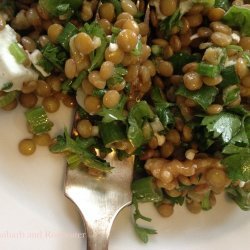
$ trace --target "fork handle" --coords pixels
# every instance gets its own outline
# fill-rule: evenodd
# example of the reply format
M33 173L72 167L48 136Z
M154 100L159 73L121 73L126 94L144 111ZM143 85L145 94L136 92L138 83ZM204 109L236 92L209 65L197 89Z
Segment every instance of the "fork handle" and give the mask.
M87 250L108 250L109 235L110 235L111 228L114 218L105 218L98 220L89 222L85 221L86 232L87 236Z

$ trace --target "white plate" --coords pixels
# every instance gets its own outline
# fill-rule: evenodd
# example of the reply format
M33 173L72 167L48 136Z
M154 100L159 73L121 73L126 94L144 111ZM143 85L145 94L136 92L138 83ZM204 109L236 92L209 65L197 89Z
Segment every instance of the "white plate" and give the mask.
M0 209L0 249L7 250L27 250L31 249L42 250L80 250L85 249L84 229L78 212L74 205L63 196L63 180L65 169L65 162L61 156L50 154L47 149L40 147L34 155L30 157L21 156L18 152L17 145L22 138L30 136L26 131L23 109L19 108L11 112L0 111L0 186L0 198L1 202ZM158 230L158 234L151 237L148 244L141 243L135 236L131 223L131 215L129 207L120 213L113 225L110 242L110 250L147 250L151 249L158 250L199 250L217 250L249 249L250 241L250 213L241 211L234 203L226 200L222 195L217 201L215 208L207 212L203 212L198 215L193 215L186 211L185 207L176 207L174 215L170 218L165 219L159 216L150 204L141 206L143 214L152 218L152 222L147 225ZM69 126L71 114L69 109L63 107L59 113L49 116L56 124L52 131L54 135L63 131L64 126Z

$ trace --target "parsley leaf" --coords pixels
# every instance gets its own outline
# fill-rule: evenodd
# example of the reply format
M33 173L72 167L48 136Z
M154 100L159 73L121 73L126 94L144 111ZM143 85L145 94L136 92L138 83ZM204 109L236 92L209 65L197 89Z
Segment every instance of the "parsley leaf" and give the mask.
M151 93L151 99L153 100L155 108L155 113L156 113L165 129L168 129L170 124L174 124L175 121L174 118L173 114L169 108L173 105L169 103L168 103L163 96L162 92L161 92L160 88L156 87L153 87Z
M250 154L250 148L244 147L240 147L233 144L228 144L228 145L224 147L222 153L225 154L236 154L245 153Z
M37 64L43 68L47 73L51 73L51 72L54 68L53 64L43 56L42 56L38 62Z
M250 34L250 9L244 6L238 6L234 5L230 7L230 8L225 14L222 20L228 25L232 27L235 27L240 28L242 35L249 36Z
M200 61L200 56L197 54L191 54L191 55L187 53L183 52L178 52L176 53L168 59L172 64L174 69L174 74L180 74L184 73L182 71L183 66L191 62L196 62Z
M236 86L232 86L227 88L223 90L223 99L224 105L227 105L231 103L237 99L238 97L239 99L240 93L240 89L239 87L235 85Z
M51 15L53 16L57 16L62 13L58 12L58 6L63 6L59 8L59 10L62 9L69 8L73 10L77 10L82 4L82 0L70 0L72 1L64 0L52 0L54 1L48 0L39 0L39 4ZM69 5L69 7L66 6Z
M120 100L120 101L114 108L110 108L102 107L102 109L98 112L98 116L99 115L103 117L102 122L105 123L109 123L109 122L117 120L122 121L126 120L127 116L124 113L124 107L126 103L127 98L123 95Z
M244 126L246 133L246 135L248 139L249 145L250 143L250 118L249 113L244 119Z
M135 180L132 184L132 190L133 196L137 201L146 202L157 202L162 201L163 197L162 191L156 186L154 182L153 177L149 176L151 177L146 177Z
M68 163L69 167L73 168L81 166L83 164L88 167L92 168L97 169L104 172L109 172L113 169L112 168L105 160L103 160L95 155L90 149L95 146L99 147L98 146L100 142L97 142L97 139L93 138L85 139L77 137L76 138L76 139L71 138L67 131L68 130L65 130L64 135L59 135L57 138L56 143L51 146L50 147L50 151L54 153L61 153L63 152L67 154L66 158Z
M231 186L226 189L226 191L229 197L234 200L237 204L242 210L246 211L250 210L250 190L244 189L246 188L235 187L231 185Z
M115 9L116 15L118 16L122 11L121 1L117 0L102 0L102 3L112 3Z
M239 84L240 82L240 80L236 72L234 65L232 65L227 67L226 67L221 70L221 75L223 78L223 79L219 86L224 88L229 86L232 85Z
M128 72L126 68L125 68L121 65L117 65L115 68L114 72L112 77L107 80L107 86L110 88L114 87L117 84L119 84L123 82L124 81L124 77Z
M215 0L215 2L214 7L217 8L221 8L225 10L226 11L229 9L230 5L228 0Z
M138 219L141 219L146 221L149 222L151 221L151 218L150 218L143 216L139 210L138 202L133 196L132 203L135 209L133 214L134 222L134 228L136 233L139 238L140 239L145 243L149 242L148 241L148 235L155 234L157 234L157 232L156 230L143 227L139 226L137 222Z
M185 97L191 99L197 103L204 109L206 110L208 106L214 102L215 98L218 93L218 89L216 87L202 86L202 88L198 90L194 91L191 91L184 87L186 86L182 85L177 89L178 90L174 93L177 95L180 95Z
M43 57L52 65L45 66L46 64L46 60L45 62L43 58L38 64L44 67L46 72L50 72L52 68L52 66L56 68L61 71L65 70L64 69L64 64L67 58L67 54L62 48L51 43L47 43L45 47L43 48L42 48L41 52L43 55Z
M83 28L79 31L83 31L85 32L93 38L96 37L100 38L101 42L101 45L94 51L90 54L91 65L89 69L88 70L89 72L101 66L102 62L103 62L104 58L105 51L108 44L107 38L105 32L98 22L95 21L91 23L85 23Z
M176 26L180 26L181 24L181 19L182 15L180 10L178 8L174 13L174 14L168 17L167 17L159 23L160 30L163 32L166 37L168 37L171 33L172 28Z
M154 118L154 114L150 107L147 103L146 101L143 101L139 102L133 106L129 113L128 120L129 125L128 132L128 138L136 148L140 147L142 145L146 142L146 138L144 136L142 128L145 120L151 120Z
M154 229L153 229L142 227L137 224L135 224L134 227L136 233L139 238L145 243L149 242L148 241L148 235L153 234L157 234L157 231Z
M245 181L249 181L250 179L250 154L248 153L237 153L239 154L234 154L227 157L222 160L222 163L225 167L229 178L235 181L240 180Z
M213 138L221 137L224 143L228 143L239 131L241 127L241 121L239 117L239 116L229 113L223 112L217 115L208 116L204 117L201 123L201 125L206 126L208 132L212 132L213 134Z

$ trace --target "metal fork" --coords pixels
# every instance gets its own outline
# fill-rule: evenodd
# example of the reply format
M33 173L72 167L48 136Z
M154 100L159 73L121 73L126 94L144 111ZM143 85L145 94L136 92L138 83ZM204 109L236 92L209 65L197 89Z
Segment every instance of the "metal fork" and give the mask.
M71 200L72 200L79 209L81 215L85 223L87 238L87 250L107 250L109 237L112 224L116 216L122 208L130 204L132 199L131 188L131 183L132 179L134 158L132 157L126 159L122 161L117 160L114 153L110 153L107 158L113 168L111 173L108 174L104 177L100 178L89 175L87 172L80 169L73 169L67 168L65 183L65 195Z
M76 204L79 210L85 225L87 237L87 250L108 250L108 242L111 229L114 220L118 213L127 205L131 204L132 200L131 184L133 176L134 157L132 156L121 161L117 160L115 153L112 152L105 158L113 168L112 171L102 178L95 177L90 175L85 171L81 170L80 168L74 169L67 167L64 187L65 185L65 195ZM149 7L147 4L146 8L145 21L148 21L149 17ZM78 118L77 113L74 118L73 128L73 132ZM137 0L137 7L141 1Z

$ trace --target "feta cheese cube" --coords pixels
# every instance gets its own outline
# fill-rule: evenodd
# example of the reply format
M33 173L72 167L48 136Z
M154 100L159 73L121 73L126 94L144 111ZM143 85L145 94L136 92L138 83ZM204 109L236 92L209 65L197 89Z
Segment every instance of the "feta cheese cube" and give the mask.
M5 84L10 82L14 85L7 91L16 90L21 90L23 83L29 81L38 79L38 73L32 69L28 68L21 64L17 63L15 58L9 51L9 47L12 43L17 42L16 35L15 31L8 25L6 25L4 29L0 32L0 89L2 89L5 85Z

